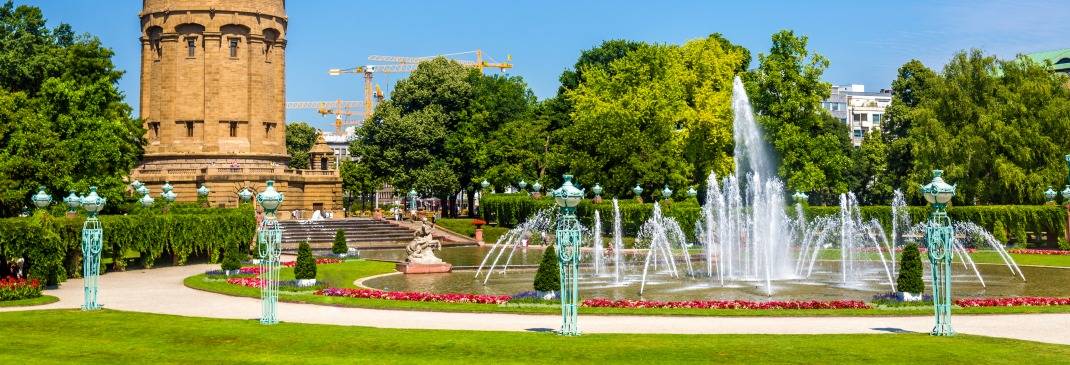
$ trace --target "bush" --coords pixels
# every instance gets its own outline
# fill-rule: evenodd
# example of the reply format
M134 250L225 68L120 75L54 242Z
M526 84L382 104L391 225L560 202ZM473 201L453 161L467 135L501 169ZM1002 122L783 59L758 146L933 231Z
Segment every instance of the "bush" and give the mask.
M993 225L992 232L991 232L994 238L1001 243L1005 245L1008 242L1007 237L1007 232L1005 226L1001 220L997 220Z
M911 242L904 247L900 263L899 273L896 286L899 291L919 294L924 292L923 270L920 252L916 243Z
M554 246L547 246L535 276L533 285L534 290L546 292L551 291L556 291L560 290L560 274L557 256Z
M315 279L317 273L316 262L311 252L311 248L308 241L305 241L300 244L294 270L295 279Z
M1065 239L1060 239L1058 245L1060 250L1070 250L1070 241L1066 241Z
M35 298L41 296L42 287L37 279L18 279L11 277L0 279L0 301L8 301Z
M221 265L221 269L225 271L229 271L238 270L241 268L241 262L244 256L241 252L237 243L233 242L232 244L228 246L224 254L224 257Z
M1015 231L1015 246L1019 248L1027 248L1028 236L1026 230L1022 227L1018 227Z
M332 248L332 253L339 255L344 254L348 252L348 248L345 233L341 228L336 231Z

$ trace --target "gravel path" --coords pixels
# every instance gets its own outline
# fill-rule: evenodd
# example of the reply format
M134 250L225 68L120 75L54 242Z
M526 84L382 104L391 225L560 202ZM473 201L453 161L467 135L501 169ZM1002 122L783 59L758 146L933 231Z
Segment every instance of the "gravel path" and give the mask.
M586 333L662 333L685 334L827 334L928 332L932 325L932 318L924 316L890 317L680 317L658 316L601 316L588 315L580 317L580 329ZM217 265L194 265L109 273L101 277L101 303L108 309L201 317L243 319L259 318L260 299L227 296L187 288L182 283L185 278L217 267ZM307 304L279 303L278 314L281 321L319 324L352 325L386 328L482 330L501 331L544 331L558 328L560 316L487 313L453 313L345 308ZM1070 345L1070 314L1020 314L1016 315L957 315L953 317L954 328L960 333L1019 339ZM45 292L60 298L59 303L30 307L0 308L0 312L64 308L78 308L82 301L82 280L72 278L58 289Z

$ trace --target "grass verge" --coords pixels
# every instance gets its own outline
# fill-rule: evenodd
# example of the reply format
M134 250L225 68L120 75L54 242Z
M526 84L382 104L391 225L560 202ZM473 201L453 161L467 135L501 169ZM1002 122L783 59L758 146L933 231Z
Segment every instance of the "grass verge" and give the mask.
M560 308L555 305L537 305L522 303L515 303L500 305L486 304L427 302L318 296L310 293L280 291L279 301L349 307L384 309L453 312L482 312L532 314L560 314ZM932 315L932 307L853 309L826 309L758 310L736 309L665 309L643 308L596 308L580 307L580 314L615 315L668 315L691 316L779 316L783 317L800 316L881 316ZM393 272L393 263L358 260L336 264L318 265L317 280L325 281L332 287L353 288L353 282L358 278ZM229 284L221 280L209 280L202 274L185 278L184 285L194 289L235 296L256 298L260 296L260 289ZM1022 307L999 307L955 308L953 314L1065 313L1070 313L1070 306ZM281 280L293 280L292 268L283 268L280 274Z
M405 363L417 364L462 363L491 360L496 364L527 363L782 363L906 363L975 364L1063 363L1070 357L1070 347L1025 341L966 335L934 337L923 334L806 335L678 335L588 334L577 337L562 337L551 333L382 329L374 328L284 323L266 327L253 320L236 320L186 317L105 310L98 311L52 310L0 314L0 359L7 363L364 363L384 364ZM939 351L918 351L924 348L939 348Z
M33 306L49 304L59 301L59 298L54 296L48 295L42 295L35 298L7 301L0 301L0 307L10 307Z

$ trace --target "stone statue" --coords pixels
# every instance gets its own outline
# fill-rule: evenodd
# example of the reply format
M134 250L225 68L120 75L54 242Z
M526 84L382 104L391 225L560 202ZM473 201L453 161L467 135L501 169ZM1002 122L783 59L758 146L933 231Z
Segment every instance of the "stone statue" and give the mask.
M429 225L426 219L422 219L420 230L414 233L414 239L406 246L407 252L406 262L418 264L440 264L444 262L434 255L433 250L441 248L441 243L433 238L432 229Z

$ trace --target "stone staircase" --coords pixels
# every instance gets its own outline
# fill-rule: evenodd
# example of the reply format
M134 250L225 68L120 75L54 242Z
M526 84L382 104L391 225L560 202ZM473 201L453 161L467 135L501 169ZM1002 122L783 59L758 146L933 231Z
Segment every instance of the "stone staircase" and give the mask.
M291 220L279 222L283 231L282 244L282 250L289 252L296 251L299 244L307 239L314 250L318 251L331 249L336 231L341 228L345 233L349 247L368 248L383 248L402 247L413 238L413 230L383 221L378 221L368 218L347 218L312 222Z

